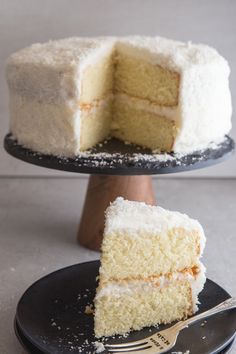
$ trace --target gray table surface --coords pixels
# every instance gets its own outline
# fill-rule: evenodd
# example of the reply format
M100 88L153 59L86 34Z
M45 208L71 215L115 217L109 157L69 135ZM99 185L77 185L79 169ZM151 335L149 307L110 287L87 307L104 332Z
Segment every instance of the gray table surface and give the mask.
M0 179L0 354L21 354L25 353L16 340L13 329L13 322L16 305L21 295L30 284L44 275L65 266L99 258L99 253L88 250L79 246L76 242L76 234L86 189L87 179L80 176L80 178L50 178L40 179L34 178ZM236 219L235 215L236 205L236 180L217 180L171 179L154 179L154 185L159 205L174 210L178 210L198 219L203 225L207 238L207 245L203 259L207 269L207 276L221 285L232 295L236 295ZM236 353L235 346L231 353Z

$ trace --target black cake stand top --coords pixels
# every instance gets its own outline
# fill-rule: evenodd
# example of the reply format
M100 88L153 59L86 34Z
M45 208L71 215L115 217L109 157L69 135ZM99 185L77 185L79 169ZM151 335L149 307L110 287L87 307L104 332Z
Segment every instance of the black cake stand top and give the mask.
M98 144L95 148L79 155L74 158L68 158L42 154L26 148L19 144L14 139L11 134L7 134L4 141L4 146L7 152L11 155L26 162L36 165L53 169L81 173L97 174L118 175L139 175L166 174L192 170L202 168L216 164L228 158L234 150L234 142L228 135L219 145L214 145L204 150L197 151L187 155L173 154L175 153L165 154L154 154L149 149L145 149L138 146L126 144L116 139L111 139L102 144Z

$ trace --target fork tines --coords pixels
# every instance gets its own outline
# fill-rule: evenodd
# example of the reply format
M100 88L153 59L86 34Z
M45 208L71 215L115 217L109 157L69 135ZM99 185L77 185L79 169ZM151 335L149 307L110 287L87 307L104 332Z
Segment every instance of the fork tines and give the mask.
M106 344L105 347L108 351L108 352L119 353L123 352L124 353L136 353L141 354L142 351L148 349L149 349L152 347L148 341L142 340L133 342L128 343L114 344Z

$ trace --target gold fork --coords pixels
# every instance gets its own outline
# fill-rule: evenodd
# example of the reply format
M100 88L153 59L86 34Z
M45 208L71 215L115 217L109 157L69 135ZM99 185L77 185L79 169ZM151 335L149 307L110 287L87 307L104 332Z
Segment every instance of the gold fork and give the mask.
M220 312L231 309L236 308L236 297L230 298L209 310L192 317L184 321L177 322L175 325L164 330L158 332L152 335L141 340L126 343L118 344L105 344L105 348L110 352L114 353L118 353L143 354L141 353L150 354L159 354L164 353L172 348L175 344L180 331L185 328L194 323L202 319L204 319Z

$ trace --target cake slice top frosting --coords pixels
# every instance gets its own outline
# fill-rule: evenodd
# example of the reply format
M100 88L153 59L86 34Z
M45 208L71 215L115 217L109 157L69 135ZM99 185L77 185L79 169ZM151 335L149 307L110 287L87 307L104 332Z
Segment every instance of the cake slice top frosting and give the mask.
M130 201L126 200L119 196L107 209L106 214L105 235L108 236L113 234L118 231L127 230L131 236L138 237L140 233L145 232L152 235L156 235L174 228L183 228L187 230L193 230L198 232L200 240L201 252L202 253L205 243L205 237L203 229L200 223L196 220L191 218L184 214L167 210L161 207L148 205L142 202Z

